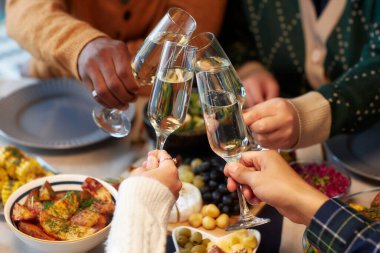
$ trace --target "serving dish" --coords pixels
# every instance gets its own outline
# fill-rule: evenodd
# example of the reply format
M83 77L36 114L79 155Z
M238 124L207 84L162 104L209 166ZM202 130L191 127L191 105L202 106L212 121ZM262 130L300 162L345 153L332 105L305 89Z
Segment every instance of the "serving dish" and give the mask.
M342 198L346 203L347 203L353 208L364 214L367 217L374 220L379 221L380 221L380 187L372 187L374 188L369 188L346 196Z
M289 163L301 177L308 183L325 194L329 197L341 197L347 194L350 188L351 184L351 176L347 173L337 165L326 161L321 163L313 162L295 162Z
M54 168L40 157L33 157L28 155L21 150L13 146L0 147L0 215L4 215L4 207L3 203L5 202L12 192L22 185L33 179L50 175L58 174L60 172Z
M372 180L380 181L380 123L379 123L364 131L353 135L340 135L328 140L325 144L327 154L331 154L333 160L334 160L341 164L347 170L367 179Z
M23 204L26 200L28 194L34 189L39 188L48 180L51 184L55 192L66 191L81 191L81 186L88 176L82 175L63 175L58 175L37 179L21 187L12 194L6 204L4 210L4 214L6 222L13 234L30 247L40 252L76 253L86 252L106 239L110 228L110 224L93 234L79 239L67 241L52 241L35 238L24 233L19 230L11 218L13 209L17 202L18 203ZM110 192L114 202L117 196L117 190L104 181L99 179L95 179L99 182Z
M230 232L227 234L223 236L216 236L202 230L187 226L177 226L172 232L172 238L176 251L176 253L180 253L183 251L183 247L180 246L178 242L179 232L183 229L187 229L191 231L191 234L197 233L201 234L202 238L204 239L208 239L212 242L217 244L223 241L223 243L230 243L239 241L234 239L228 240L228 239L236 235L236 232L240 233L241 232L247 232L247 235L256 237L256 246L252 252L253 253L257 252L257 250L260 244L261 239L261 235L260 232L254 229L248 229L245 231L241 230L241 231ZM225 252L228 253L230 252Z
M25 87L14 92L5 97L0 100L0 134L11 142L28 147L44 149L66 149L77 148L93 144L109 138L110 136L97 127L92 118L92 110L96 103L82 84L75 80L63 79L53 79L51 80L41 80L32 85ZM133 118L135 111L135 107L132 103L127 112L130 118Z

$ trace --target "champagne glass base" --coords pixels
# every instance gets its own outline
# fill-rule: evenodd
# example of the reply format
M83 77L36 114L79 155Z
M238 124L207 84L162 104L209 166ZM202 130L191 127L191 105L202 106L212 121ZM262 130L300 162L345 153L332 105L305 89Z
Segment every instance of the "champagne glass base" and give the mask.
M123 111L116 109L109 109L102 107L95 107L92 113L93 119L97 126L107 133L109 133L111 136L119 138L127 136L129 133L131 128L131 124L128 118Z
M234 224L226 228L225 230L228 231L238 230L251 228L257 226L265 224L271 221L267 218L262 218L256 217L252 215L247 218L241 218Z

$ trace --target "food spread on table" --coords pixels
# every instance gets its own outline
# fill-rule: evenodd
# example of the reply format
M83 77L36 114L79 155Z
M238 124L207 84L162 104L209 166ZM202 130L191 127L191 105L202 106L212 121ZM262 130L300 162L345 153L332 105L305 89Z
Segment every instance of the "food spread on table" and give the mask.
M202 198L204 204L215 204L221 212L230 215L235 215L239 214L239 209L238 198L235 192L232 193L228 191L226 183L227 179L224 174L224 167L225 163L220 157L213 156L203 160L198 158L195 158L189 161L184 160L183 164L178 166L180 180L183 182L191 183L196 186L200 190Z
M187 131L205 131L205 127L203 117L200 100L199 95L196 91L192 92L190 97L188 109L185 120L183 124L177 131L179 133Z
M347 192L350 185L350 179L348 176L337 170L336 170L334 166L327 163L294 163L292 166L299 175L308 183L325 194L329 197L335 197L344 195Z
M54 174L51 171L44 169L42 165L34 158L25 154L22 150L13 146L5 146L0 148L0 187L2 204L4 205L11 194L13 192L18 188L24 184L34 179Z
M201 231L193 229L189 227L179 227L175 232L174 236L176 245L179 251L178 253L194 252L205 253L252 253L257 249L259 242L254 233L252 233L247 229L235 231L226 236L220 238L216 238L209 235Z
M379 191L371 202L370 205L371 206L366 206L355 203L350 201L348 202L350 206L363 214L370 219L377 221L380 221L380 191Z
M24 203L16 203L13 207L11 219L20 231L33 237L45 240L58 241L76 240L93 234L105 227L110 223L115 208L115 204L109 191L99 182L96 179L88 177L81 186L82 191L54 191L50 183L46 180L44 185L39 188L31 190Z

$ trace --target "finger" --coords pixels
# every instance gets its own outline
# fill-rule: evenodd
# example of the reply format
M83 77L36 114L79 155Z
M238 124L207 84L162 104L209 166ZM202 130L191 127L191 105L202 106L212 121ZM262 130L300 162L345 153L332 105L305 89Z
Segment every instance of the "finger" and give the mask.
M125 104L131 101L135 98L135 95L128 93L124 86L122 82L119 78L116 73L115 65L120 63L115 62L115 60L111 57L104 57L104 59L102 59L102 62L100 70L104 77L105 77L106 83L108 89L112 95L114 97L118 100L119 104Z
M243 185L242 188L242 192L247 201L251 204L252 201L253 203L254 195L254 194L252 190L249 186L245 185Z
M99 97L93 84L91 80L87 75L86 77L82 79L82 82L86 87L92 94L93 99L94 99L99 103L104 105L108 107L107 103L100 98L102 97Z
M97 93L97 97L96 99L104 105L109 108L113 108L120 104L120 102L112 96L112 95L109 91L107 86L104 80L104 78L100 70L96 67L89 73L90 78Z
M251 169L249 170L259 171L261 167L257 166L259 164L258 161L261 157L264 154L260 151L249 151L247 152L243 152L241 157L240 162L243 166L248 167Z
M237 191L236 190L238 186L238 183L231 178L229 177L227 180L227 189L231 192Z
M251 175L254 170L251 170L243 165L238 163L235 163L231 166L226 167L231 178L235 181L240 184L250 184L250 179Z
M172 157L164 150L159 150L157 154L157 156L160 162L160 166L162 164L164 166L172 166L176 167L175 164L175 163Z
M254 134L270 134L274 132L274 131L278 131L283 125L283 122L276 117L271 115L267 115L269 116L262 118L255 121L249 126L251 130Z
M159 164L159 162L157 158L158 157L156 157L153 155L149 155L147 159L147 168L152 169L158 168Z
M266 88L265 100L270 100L268 99L274 98L279 96L279 90L280 92L279 86L277 82L273 80L271 82L269 79L268 83L267 90Z
M262 90L261 84L259 80L254 80L252 83L251 87L249 93L250 91L250 96L251 96L254 102L254 104L257 104L262 102L266 100L264 98L265 92L266 91Z
M136 81L132 74L132 70L131 65L130 63L132 58L130 54L129 53L127 46L122 42L118 48L118 52L114 57L114 62L117 75L123 84L124 87L126 91L134 95L136 95L139 90L139 85Z
M139 167L135 169L131 172L132 177L133 176L136 176L144 174L147 170L147 169L143 167Z
M255 141L262 146L267 148L282 149L286 149L291 148L294 146L298 139L298 135L297 134L292 132L292 129L288 128L282 129L284 128L279 128L281 129L277 129L270 133L260 134L253 133L252 135Z

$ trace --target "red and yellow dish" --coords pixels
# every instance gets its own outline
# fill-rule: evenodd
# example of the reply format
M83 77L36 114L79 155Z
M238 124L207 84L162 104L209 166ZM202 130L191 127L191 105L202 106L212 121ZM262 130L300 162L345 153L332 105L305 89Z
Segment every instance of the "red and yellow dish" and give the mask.
M29 192L25 202L22 204L17 202L12 206L11 215L11 220L21 232L35 238L53 241L63 241L76 240L91 235L104 228L110 223L115 208L115 204L111 194L102 184L95 179L87 177L81 186L82 191L76 191L72 190L64 191L54 191L51 184L47 181L40 187L35 188Z

